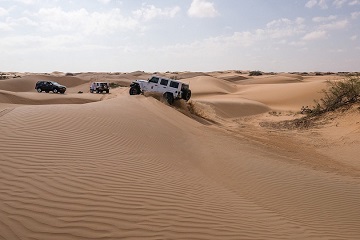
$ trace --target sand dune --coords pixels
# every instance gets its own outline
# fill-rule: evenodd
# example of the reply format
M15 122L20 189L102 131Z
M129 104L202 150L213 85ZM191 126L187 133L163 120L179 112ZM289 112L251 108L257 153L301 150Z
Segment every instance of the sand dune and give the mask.
M330 129L312 129L302 132L262 128L257 123L265 118L275 120L276 116L268 115L271 110L293 111L302 103L307 103L319 95L318 90L325 85L324 81L309 80L289 82L287 76L277 79L275 84L238 84L208 75L186 78L194 94L190 103L180 102L171 107L150 96L129 96L126 88L111 89L111 94L74 94L77 89L88 88L88 83L96 79L124 80L123 75L89 74L55 78L70 86L68 94L39 94L30 88L37 77L0 81L0 136L0 239L249 239L357 239L360 235L360 167L357 160L360 128L357 108L329 125ZM343 145L349 146L345 154L341 154ZM336 141L336 150L327 152Z
M237 93L241 97L250 99L258 101L266 105L275 110L280 110L299 111L302 106L310 106L314 105L314 99L320 99L322 95L322 89L326 88L326 83L323 81L316 81L318 82L296 83L292 83L260 84L244 86L240 87Z
M35 105L59 104L81 104L98 101L103 97L102 95L92 94L70 94L72 95L66 94L62 95L58 94L54 94L32 93L28 93L24 92L18 93L0 90L0 101L2 104ZM0 107L1 109L1 104Z
M51 81L55 81L59 83L68 87L69 88L77 86L82 84L87 83L87 81L80 79L76 77L71 77L59 76L61 77L46 75L28 75L21 78L8 79L4 80L0 80L0 90L5 90L15 92L31 92L35 91L35 85L37 81L47 80Z
M214 96L201 98L197 98L197 102L204 103L210 106L215 110L216 114L223 118L232 118L249 116L258 114L265 113L271 110L268 106L259 102L242 98L231 96Z
M318 150L327 156L336 158L341 160L341 162L349 165L360 171L360 163L359 159L360 153L359 142L360 130L359 105L355 105L350 109L346 111L346 115L342 110L329 114L324 120L326 123L326 128L312 129L312 136L309 142L313 145L316 145ZM320 138L322 136L326 136L325 140Z
M264 75L260 76L253 76L248 79L239 82L239 84L247 85L256 84L274 84L293 83L300 82L302 81L302 77L300 76L294 75L296 76L288 75Z
M137 72L129 73L121 73L117 72L113 73L80 73L76 74L76 77L87 80L89 82L101 81L118 83L119 84L123 86L130 86L130 83L135 80L140 79L149 79L152 75L153 74L138 71Z
M191 89L193 92L194 96L211 94L209 95L218 94L225 94L229 93L234 92L238 89L236 85L220 79L212 77L206 76L200 76L198 77L187 78L183 80L183 81L191 85Z
M212 76L221 79L226 80L232 82L237 82L251 78L251 77L248 76L248 74L235 72L233 71L228 71L224 72L216 72L208 73Z
M163 74L168 77L169 77L173 76L178 78L179 79L183 79L199 77L199 76L204 77L209 76L209 74L202 72L176 72L174 73L171 72Z

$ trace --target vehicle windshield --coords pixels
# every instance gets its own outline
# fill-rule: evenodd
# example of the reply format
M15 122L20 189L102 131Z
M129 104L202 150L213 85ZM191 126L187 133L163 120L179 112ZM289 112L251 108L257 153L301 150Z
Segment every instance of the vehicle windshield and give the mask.
M57 86L61 86L59 83L55 82L51 82L52 84Z
M153 78L149 79L149 82L156 83L158 83L159 79L160 78L155 77L151 77Z

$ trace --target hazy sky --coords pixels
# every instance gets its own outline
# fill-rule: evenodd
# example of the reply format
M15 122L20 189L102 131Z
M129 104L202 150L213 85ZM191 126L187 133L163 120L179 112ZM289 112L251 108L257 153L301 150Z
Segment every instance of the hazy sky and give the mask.
M149 72L158 71L201 71L226 70L297 71L360 71L360 0L146 0L4 0L0 0L0 71L39 72L61 71L66 72L100 71L113 72L127 72L141 70Z

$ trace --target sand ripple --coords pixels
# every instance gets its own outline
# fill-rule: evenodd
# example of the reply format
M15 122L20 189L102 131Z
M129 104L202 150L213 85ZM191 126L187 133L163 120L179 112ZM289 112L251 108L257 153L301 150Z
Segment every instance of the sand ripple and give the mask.
M357 239L360 235L360 181L355 175L337 174L295 162L297 157L308 158L312 153L305 151L293 156L282 149L271 149L262 143L244 135L240 136L216 127L204 125L151 97L120 95L115 98L84 104L57 104L25 105L0 111L0 239L222 239ZM232 86L217 85L217 89L232 90ZM323 162L327 157L319 154ZM13 98L19 97L14 93L10 93Z

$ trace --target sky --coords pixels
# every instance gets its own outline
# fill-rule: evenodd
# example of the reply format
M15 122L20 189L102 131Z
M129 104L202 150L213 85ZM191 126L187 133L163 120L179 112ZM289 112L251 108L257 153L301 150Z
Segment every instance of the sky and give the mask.
M325 72L360 71L360 0L146 0L0 0L0 71L9 72L51 72L55 71L68 72L121 72L144 71L149 72L184 71L258 70L269 72L289 72L318 71Z

